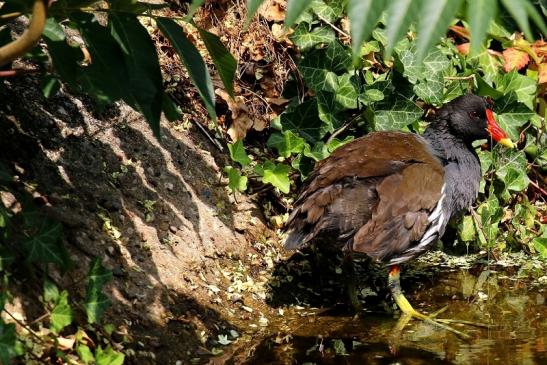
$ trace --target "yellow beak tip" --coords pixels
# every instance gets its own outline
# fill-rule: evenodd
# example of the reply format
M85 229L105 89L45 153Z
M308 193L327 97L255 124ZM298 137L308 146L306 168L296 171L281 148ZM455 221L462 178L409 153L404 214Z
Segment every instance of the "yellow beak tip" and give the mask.
M504 146L508 148L516 148L516 145L508 138L503 138L497 142Z

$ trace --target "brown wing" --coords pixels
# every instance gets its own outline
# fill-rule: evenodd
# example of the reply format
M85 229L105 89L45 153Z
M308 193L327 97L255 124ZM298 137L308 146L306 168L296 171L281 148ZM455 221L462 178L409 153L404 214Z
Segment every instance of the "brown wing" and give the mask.
M285 243L287 248L298 248L315 238L332 238L336 241L353 242L353 250L367 253L373 257L380 259L387 257L386 248L381 242L388 243L399 250L422 235L427 224L427 213L433 209L440 198L443 181L443 168L439 162L432 154L426 142L417 135L399 132L381 132L370 134L347 144L338 149L328 158L319 163L302 189L288 223L289 235Z

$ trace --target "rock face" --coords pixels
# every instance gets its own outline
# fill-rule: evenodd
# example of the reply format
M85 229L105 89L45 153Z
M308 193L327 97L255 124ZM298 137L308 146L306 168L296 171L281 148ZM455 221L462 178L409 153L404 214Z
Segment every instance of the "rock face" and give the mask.
M117 104L98 114L89 99L61 92L47 101L40 92L37 78L27 76L0 84L0 160L19 176L19 181L33 184L36 196L43 197L46 213L63 223L65 242L73 258L78 264L70 276L84 279L90 262L96 255L114 272L114 281L107 287L113 300L113 308L108 314L113 322L121 326L123 321L134 340L143 341L138 335L146 332L158 346L164 346L165 359L187 358L186 351L196 349L201 340L198 329L212 330L225 315L215 312L223 308L210 303L210 286L222 287L220 271L223 258L239 258L255 252L251 244L252 238L269 234L253 202L244 200L235 206L227 188L221 182L221 171L227 155L209 142L199 130L178 131L166 122L162 121L161 142L156 139L144 119L126 105ZM181 333L187 333L186 341L180 341ZM188 327L186 322L195 320L197 324ZM59 281L71 281L59 274ZM184 321L173 320L181 316L185 317Z

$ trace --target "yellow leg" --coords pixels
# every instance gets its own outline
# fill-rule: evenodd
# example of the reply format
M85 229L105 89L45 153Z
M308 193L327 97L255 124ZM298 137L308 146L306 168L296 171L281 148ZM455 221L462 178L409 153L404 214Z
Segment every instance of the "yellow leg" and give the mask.
M398 265L394 265L390 267L388 281L389 288L394 299L400 309L406 317L414 317L456 334L461 337L467 339L472 337L445 324L440 320L434 319L434 316L427 316L415 310L403 294L400 285L400 269ZM408 320L403 323L409 322Z

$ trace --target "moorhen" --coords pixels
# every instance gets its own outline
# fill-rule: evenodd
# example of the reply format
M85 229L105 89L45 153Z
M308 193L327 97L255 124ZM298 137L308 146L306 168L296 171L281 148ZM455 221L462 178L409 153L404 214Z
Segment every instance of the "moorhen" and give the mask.
M513 144L495 121L490 100L473 94L467 94L457 98L442 107L423 135L394 131L374 132L346 144L336 150L327 158L318 163L301 189L288 220L285 247L289 249L301 248L313 240L329 240L341 244L347 252L361 252L389 266L388 282L391 293L400 310L407 316L429 321L432 319L414 310L401 291L399 276L401 264L425 252L442 236L449 220L460 215L472 205L477 197L481 175L479 158L471 145L473 141L490 137L501 144L512 149ZM435 321L438 325L457 333L461 333Z

